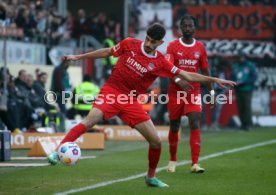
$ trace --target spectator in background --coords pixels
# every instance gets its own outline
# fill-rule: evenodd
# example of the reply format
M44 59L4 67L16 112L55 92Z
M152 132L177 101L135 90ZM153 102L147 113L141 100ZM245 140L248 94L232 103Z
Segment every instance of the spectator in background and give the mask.
M44 97L46 93L45 86L47 82L48 78L48 74L45 72L41 72L41 74L40 72L36 81L34 81L33 88L36 94L40 99L40 102L41 100L43 104L43 108L46 110L55 109L55 107L49 104L47 104L47 102L43 99L46 97Z
M21 8L23 9L20 9L16 19L15 21L18 28L22 28L23 29L25 41L29 41L33 39L35 34L36 28L36 20L35 22L34 18L27 9Z
M6 17L4 21L3 21L6 26L15 27L16 27L15 20L15 13L11 8L7 8L6 11Z
M9 130L13 132L19 133L20 131L16 125L15 121L12 120L10 113L11 112L9 109L9 99L8 86L10 81L11 75L9 74L9 70L6 70L6 77L4 76L5 74L5 69L2 67L0 70L0 124L2 121L7 128ZM4 83L6 83L7 87L6 92L4 88Z
M46 41L47 35L46 31L47 33L47 12L44 10L42 10L38 12L36 20L37 21L36 30L38 34L37 35L38 41L42 42L43 43L47 42Z
M67 41L72 38L72 35L74 27L74 18L70 12L68 11L67 10L67 15L65 19L64 18L63 27L64 32L61 38L61 41Z
M4 2L1 2L0 5L0 26L4 25L4 21L6 20L6 6Z
M252 125L252 116L251 107L252 93L254 89L254 82L256 81L257 77L256 69L256 65L246 59L246 58L243 52L241 54L237 56L237 60L233 65L232 63L231 72L231 80L236 81L237 85L235 88L236 99L239 113L239 117L241 122L241 129L247 131L249 130Z
M34 81L33 77L31 74L27 74L26 82L27 90L28 105L27 103L28 108L31 110L31 117L28 118L26 127L29 129L30 128L34 129L34 122L37 121L38 117L38 110L40 110L44 108L44 99L42 99L38 96L33 87Z
M228 63L222 58L218 56L215 56L215 57L208 60L209 61L211 65L210 67L211 75L218 78L223 79L227 79L226 76L226 70L228 66ZM212 117L210 129L211 130L219 131L220 130L219 119L221 113L222 105L223 104L219 104L217 102L213 109L211 109L211 115ZM210 113L206 113L206 105L204 101L202 101L202 128L201 126L202 131L206 131L210 127L207 127L207 123L206 116ZM220 95L221 94L226 94L228 89L226 89L222 88L215 84L213 85L215 92L216 96ZM207 88L202 86L201 90L202 92L202 96L203 96L209 93Z
M69 75L68 71L69 65L68 60L67 62L63 62L58 66L54 69L52 77L51 91L55 92L57 97L57 103L62 114L66 115L66 108L64 100L62 102L62 96L63 92L66 96L66 93L71 91L71 87L69 79Z
M35 77L37 81L39 78L39 74L40 76L41 70L38 68L36 68L35 71Z
M98 17L98 25L97 23L100 32L100 34L101 32L100 37L97 38L99 42L103 42L106 37L107 36L105 31L105 27L107 20L106 14L102 12L100 12L97 17Z
M106 37L105 26L106 18L105 14L101 13L95 13L97 14L92 14L90 18L89 27L89 33L93 36L100 42L102 43Z
M64 35L65 31L65 27L63 25L64 22L62 18L63 17L57 16L54 15L51 21L50 34L50 44L53 45L57 45L59 42L62 36Z
M21 118L20 113L22 113L21 110L21 108L23 108L21 101L17 94L18 89L17 89L15 85L13 76L11 75L10 74L10 79L8 85L7 84L8 94L8 114L11 119L13 124L16 128L16 132L22 132L18 129L21 127L20 122Z
M116 15L115 14L111 14L107 21L105 26L105 30L107 38L112 38L115 42L119 42L121 39L121 26L117 19Z
M67 115L69 119L74 119L75 115L79 114L80 115L83 117L85 117L89 112L92 108L92 104L96 98L100 90L99 86L91 82L91 77L88 75L84 75L83 80L83 82L74 89L73 94L72 103L73 107L69 110Z
M26 70L22 69L18 72L18 76L15 80L15 84L19 89L20 91L24 91L26 88L26 84L27 74Z
M78 12L78 17L75 22L75 24L73 30L73 38L79 39L82 35L90 33L89 32L89 22L86 16L86 13L84 9L79 9Z
M37 74L37 79L38 80L34 81L33 87L37 95L41 97L44 97L45 93L45 86L47 82L48 76L49 75L45 72L39 72L38 76Z

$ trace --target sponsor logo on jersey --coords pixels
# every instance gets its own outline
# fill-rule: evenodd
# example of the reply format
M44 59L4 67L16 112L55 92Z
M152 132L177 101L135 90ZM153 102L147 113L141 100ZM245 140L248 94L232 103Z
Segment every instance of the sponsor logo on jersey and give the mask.
M199 58L200 56L200 52L196 52L198 51L194 52L194 56L195 58Z
M151 71L155 68L155 65L153 63L149 63L148 66L148 70Z
M192 65L193 66L197 64L198 62L198 60L184 59L180 59L179 61L179 65Z
M183 56L183 52L177 52L178 55Z
M144 73L148 72L148 69L144 67L133 58L131 57L130 56L127 60L127 65L133 68L139 72L143 74Z

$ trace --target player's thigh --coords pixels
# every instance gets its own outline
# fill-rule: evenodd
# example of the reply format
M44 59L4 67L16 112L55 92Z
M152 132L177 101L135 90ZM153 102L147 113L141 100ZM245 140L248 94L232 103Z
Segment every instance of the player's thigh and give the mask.
M121 112L117 115L123 120L123 122L133 128L136 125L143 122L150 120L148 113L146 113L143 109L141 104L140 104L136 101L134 101L134 102L126 104L118 104L120 111Z
M150 120L139 123L140 124L135 125L135 129L137 129L150 144L153 147L157 147L157 148L161 146L161 142L160 137L159 137L152 121Z

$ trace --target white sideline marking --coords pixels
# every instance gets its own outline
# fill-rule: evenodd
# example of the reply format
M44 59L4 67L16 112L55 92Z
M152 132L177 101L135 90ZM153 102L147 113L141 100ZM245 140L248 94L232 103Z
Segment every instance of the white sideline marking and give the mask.
M11 157L11 160L45 160L48 158L46 157ZM81 156L80 160L81 159L93 159L97 157L95 156Z
M0 166L1 167L38 167L51 165L48 163L2 163L1 161ZM15 161L18 160L46 160L46 157L11 157L11 160ZM95 156L85 156L81 157L81 159L94 159L97 157Z
M0 167L36 167L45 166L49 166L49 163L0 163Z
M55 193L55 195L64 195L71 194L84 191L93 189L105 186L110 185L115 183L128 181L139 178L145 176L146 176L147 173L145 172L140 174L139 174L124 178L103 182L80 188L76 189L74 189L58 193ZM276 143L276 139L268 141L267 141L254 144L238 148L227 150L221 152L215 153L199 158L200 161L202 161L220 156L227 154L235 153L241 151L247 150L258 147ZM186 165L191 163L191 161L185 161L185 160L178 163L177 162L177 166L179 166ZM163 170L166 170L167 166L159 168L158 168L156 172L159 172Z

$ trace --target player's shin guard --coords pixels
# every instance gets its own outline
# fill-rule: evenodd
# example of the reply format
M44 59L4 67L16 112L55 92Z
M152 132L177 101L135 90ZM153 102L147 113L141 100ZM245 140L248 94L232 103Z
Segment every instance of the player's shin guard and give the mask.
M147 177L150 178L155 177L155 176L157 165L159 161L161 153L161 147L159 148L153 148L149 147L148 155L149 165Z
M200 130L198 129L193 129L192 131L191 129L190 136L190 145L192 161L192 165L197 164L198 162L198 160L200 152Z
M60 143L56 149L56 152L60 146L64 143L68 142L72 142L74 141L84 133L86 132L86 126L84 124L80 123L78 124L71 129L66 135Z
M169 145L170 157L170 161L175 161L177 160L177 156L178 140L178 132L175 132L170 130L169 133L168 139L169 141Z

